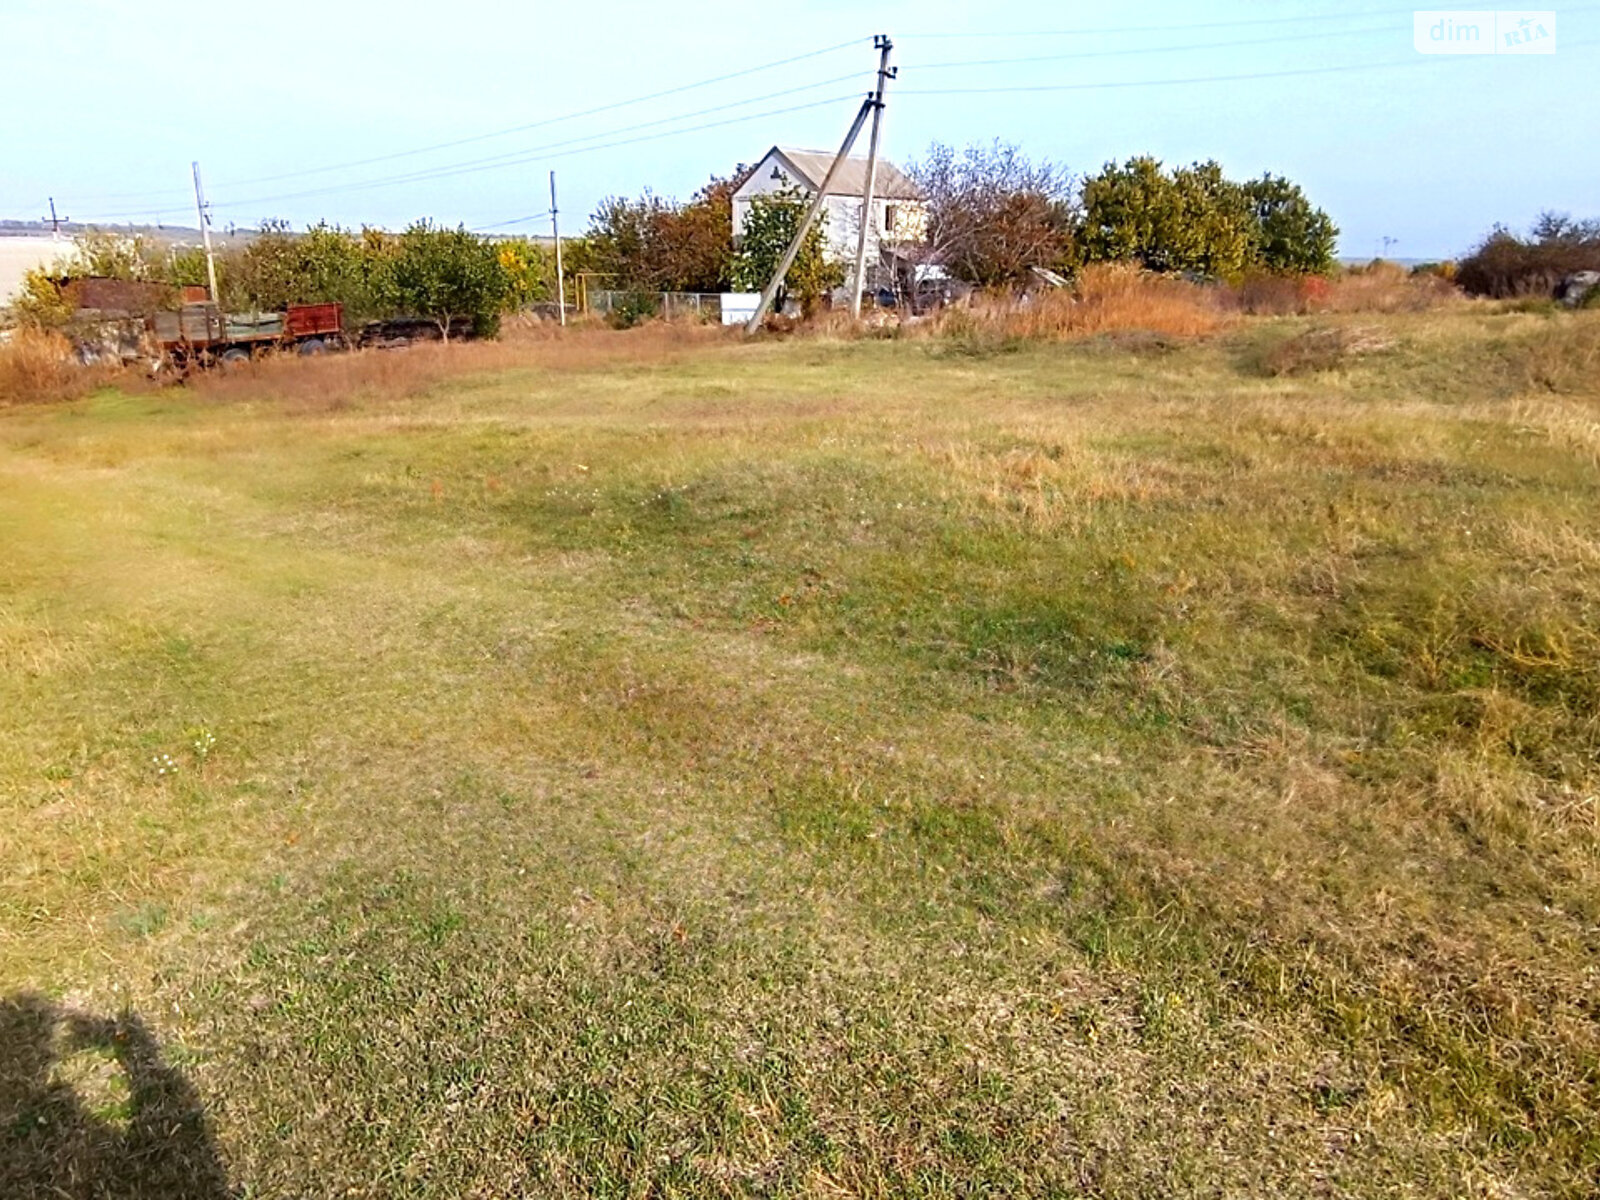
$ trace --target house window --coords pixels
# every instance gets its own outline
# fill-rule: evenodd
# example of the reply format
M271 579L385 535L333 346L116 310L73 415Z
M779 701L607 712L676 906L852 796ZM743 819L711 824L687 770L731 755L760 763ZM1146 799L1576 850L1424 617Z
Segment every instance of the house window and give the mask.
M780 167L775 165L771 174L771 180L782 181L786 178L785 177Z
M896 229L898 214L898 205L885 205L884 216L884 229L886 233L893 233Z

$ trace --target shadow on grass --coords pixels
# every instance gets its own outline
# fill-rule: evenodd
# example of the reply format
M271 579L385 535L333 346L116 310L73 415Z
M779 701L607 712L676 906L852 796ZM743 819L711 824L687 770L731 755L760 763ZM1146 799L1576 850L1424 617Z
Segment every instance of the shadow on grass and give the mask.
M51 1197L142 1200L219 1200L236 1195L229 1186L196 1089L163 1059L158 1044L137 1016L95 1017L65 1009L34 993L23 993L0 1000L0 1195L12 1200Z

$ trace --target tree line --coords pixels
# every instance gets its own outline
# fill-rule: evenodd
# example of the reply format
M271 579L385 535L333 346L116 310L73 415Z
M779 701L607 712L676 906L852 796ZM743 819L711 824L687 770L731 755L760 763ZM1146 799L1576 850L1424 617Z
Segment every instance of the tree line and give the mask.
M421 220L399 233L370 228L355 231L322 222L299 234L283 222L267 221L258 237L216 253L219 303L227 311L278 311L294 304L337 302L344 306L347 325L400 316L431 319L444 337L467 321L478 336L493 336L501 314L554 298L553 251L526 239L488 239L461 228L450 229ZM148 283L167 289L207 284L205 251L197 247L171 247L147 238L94 230L78 238L68 274ZM71 315L53 269L30 271L14 309L23 320L50 325L64 323Z
M1035 266L1069 275L1092 261L1130 261L1152 270L1231 280L1252 272L1302 274L1326 272L1333 267L1338 228L1293 182L1270 174L1248 182L1229 180L1215 161L1168 169L1151 157L1130 158L1080 180L1050 161L1031 159L1017 147L999 141L958 151L937 143L908 170L925 197L926 221L920 237L899 247L907 261L938 263L957 278L980 288L1023 284ZM778 233L783 247L792 236L805 198L798 192L756 199L742 240L732 236L732 197L750 169L742 166L726 177L715 178L686 202L677 203L647 192L636 199L610 197L595 212L584 245L585 268L605 274L616 288L646 291L718 291L761 286L778 258L766 245ZM789 279L806 296L826 288L840 274L815 261L824 242L816 240L817 255L803 255Z

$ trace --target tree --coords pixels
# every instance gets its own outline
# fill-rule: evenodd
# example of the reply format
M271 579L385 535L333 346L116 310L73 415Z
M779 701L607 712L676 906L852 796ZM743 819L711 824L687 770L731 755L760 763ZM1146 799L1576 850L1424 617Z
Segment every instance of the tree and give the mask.
M791 186L782 190L754 197L744 222L739 248L734 258L732 273L734 286L747 291L764 291L798 230L811 200L806 194ZM781 312L791 291L800 302L803 315L812 316L825 293L844 282L844 266L828 259L825 226L827 214L823 211L804 237L798 253L777 292L775 302L777 310Z
M365 233L359 234L322 222L299 235L292 232L286 222L265 221L262 233L241 251L227 257L220 287L228 306L277 311L291 304L334 302L343 304L348 320L357 321L391 312L393 300L374 259Z
M1151 271L1192 273L1212 278L1235 278L1251 268L1307 273L1330 268L1338 230L1324 212L1311 206L1298 185L1270 175L1244 185L1228 179L1217 162L1209 161L1166 171L1157 159L1140 155L1121 164L1111 163L1083 184L1082 250L1086 261L1134 261Z
M1137 261L1147 269L1160 271L1177 269L1173 241L1182 208L1175 185L1163 170L1159 161L1146 155L1129 159L1125 164L1108 163L1099 174L1084 180L1082 191L1081 249L1087 261Z
M986 146L972 145L958 155L951 147L934 142L925 159L913 166L910 173L924 196L926 208L925 234L916 256L944 265L959 278L984 287L1024 281L1033 266L1057 269L1068 266L1072 258L1074 217L1070 175L1050 162L1029 160L1016 146L998 141Z
M429 319L439 327L443 339L448 342L452 321L468 317L479 336L492 336L498 329L499 316L510 290L508 278L493 245L460 227L454 230L439 228L424 220L413 224L397 238L392 261L394 296L402 308Z
M506 276L507 288L506 305L514 309L525 308L534 303L555 299L555 257L553 251L532 240L519 238L499 243L495 251Z
M635 200L611 196L603 201L591 219L590 242L596 270L611 277L617 287L625 290L710 292L726 290L733 257L732 232L732 196L741 178L738 172L732 178L714 178L684 205L646 192Z
M1327 214L1311 204L1300 187L1288 180L1269 173L1244 185L1244 191L1253 211L1256 228L1256 259L1270 271L1305 274L1324 274L1332 269L1339 229Z
M1225 178L1221 166L1213 160L1174 170L1172 178L1178 202L1177 221L1172 233L1176 269L1215 279L1237 279L1254 260L1256 245L1256 223L1251 203L1242 186Z

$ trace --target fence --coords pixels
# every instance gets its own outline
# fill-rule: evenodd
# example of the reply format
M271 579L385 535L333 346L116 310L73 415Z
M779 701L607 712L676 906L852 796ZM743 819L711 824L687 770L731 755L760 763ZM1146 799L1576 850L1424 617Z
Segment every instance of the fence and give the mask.
M635 310L659 315L667 319L690 319L719 324L722 319L722 295L717 293L654 292L596 289L586 291L587 311L603 316L608 316L619 308L631 307Z

